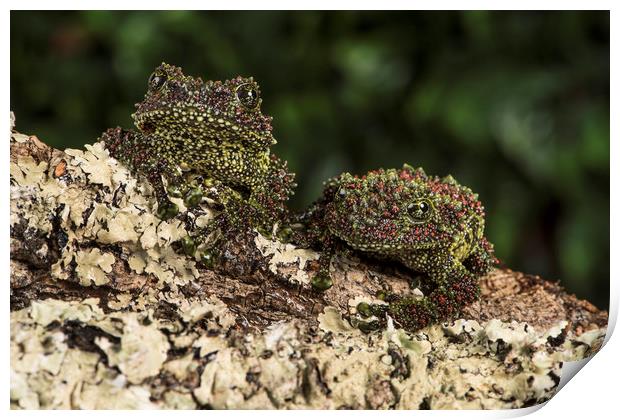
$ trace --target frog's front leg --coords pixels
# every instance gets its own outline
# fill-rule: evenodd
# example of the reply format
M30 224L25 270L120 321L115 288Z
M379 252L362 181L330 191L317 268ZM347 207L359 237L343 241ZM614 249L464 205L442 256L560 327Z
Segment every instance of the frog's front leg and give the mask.
M203 197L203 178L194 174L191 176L184 174L178 165L172 163L166 159L160 158L153 161L148 169L147 178L154 188L158 203L158 209L157 214L163 221L171 218L178 214L179 209L177 205L170 200L169 197L182 198L184 203L187 208L191 208L197 206L201 201Z
M494 256L493 247L486 238L482 238L476 249L463 261L463 265L471 272L477 275L484 275L488 273L493 266L499 263L498 259Z
M333 283L330 273L330 266L332 257L336 254L336 246L329 238L320 254L318 262L319 262L319 269L311 280L311 284L314 289L322 292L332 287Z
M282 161L273 155L271 155L268 161L269 163L266 171L262 177L260 176L250 185L251 189L251 193L248 201L257 211L257 219L255 223L257 227L266 232L271 231L276 224L281 226L288 222L288 212L286 203L293 194L294 189L297 185L294 181L294 174L289 172L285 161Z
M421 298L417 298L412 296L402 297L391 295L387 297L388 305L371 305L371 313L383 319L386 313L395 320L397 324L408 330L413 331L420 329L437 322L442 322L457 315L463 307L477 300L479 296L479 286L476 276L465 268L463 264L451 255L443 255L428 259L430 267L428 274L431 281L435 282L436 288L428 295Z
M180 241L181 248L185 254L195 257L207 268L212 268L218 265L222 249L231 238L244 237L244 233L251 231L255 226L253 222L256 218L256 209L236 190L215 179L205 179L201 182L207 189L204 194L211 200L209 205L215 212L214 217L201 227L193 226L189 229L191 233ZM192 185L197 184L194 179Z
M162 177L166 177L171 196L175 196L173 186L180 183L179 179L169 174L174 174L174 168L166 160L160 159L154 159L147 169L147 178L154 190L157 200L158 205L157 212L157 216L163 220L167 220L177 215L179 211L178 205L174 203L170 200Z
M158 202L158 217L165 220L175 216L178 212L178 206L168 199L162 176L174 177L177 171L158 151L157 145L160 140L155 137L147 136L142 133L117 127L106 130L100 138L104 143L111 156L127 167L132 172L146 177L153 188Z
M332 236L329 236L323 239L322 248L319 258L319 269L312 279L311 284L314 289L321 292L331 288L333 284L333 280L330 273L330 267L332 258L336 255L343 257L350 256L353 251L336 238Z

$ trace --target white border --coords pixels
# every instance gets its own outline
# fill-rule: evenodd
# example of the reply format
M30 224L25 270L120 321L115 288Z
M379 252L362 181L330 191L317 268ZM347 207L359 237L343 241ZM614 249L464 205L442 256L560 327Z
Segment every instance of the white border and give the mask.
M374 416L404 416L454 418L493 418L514 417L533 412L532 418L610 418L610 413L617 412L618 394L616 384L620 375L620 342L616 335L611 337L608 333L606 345L578 374L577 379L571 381L539 411L537 407L519 410L476 412L467 411L381 412L364 411L350 412L325 412L297 411L293 413L281 411L222 412L175 412L174 416L201 417L228 417L244 414L257 418L270 419L288 417L315 419L316 415L342 418L351 416L367 418ZM10 1L9 7L16 10L39 9L44 10L61 9L115 9L122 10L143 9L147 10L186 9L291 9L295 10L314 9L334 10L343 9L371 10L376 8L393 9L438 10L442 9L467 10L475 9L508 10L611 10L611 68L618 71L618 19L613 1L592 0L588 1L565 0L561 1L537 0L505 1L448 1L436 0L431 2L383 0L379 3L365 0L349 1L298 1L294 3L282 1L216 1L178 0L173 3L158 0L144 1L115 0L101 1L26 1ZM5 143L5 164L0 165L2 197L0 207L5 222L0 224L0 234L4 239L2 243L2 273L6 273L3 291L6 295L2 337L4 342L0 349L6 368L2 388L7 411L9 406L9 301L9 234L8 143ZM618 216L618 166L611 166L611 238L620 238L620 224L614 216ZM618 307L618 267L611 264L611 280L610 331L615 327ZM85 414L76 411L72 412L11 411L7 414L12 417L37 418L43 415L60 418L76 418ZM3 97L8 105L5 109L4 118L0 118L4 133L8 133L8 114L10 106L9 83L10 66L6 61L3 67ZM142 415L163 419L169 413L151 412L117 412L97 411L88 413L89 417L107 418L111 414L116 417L133 417ZM2 46L4 59L9 61L9 39L10 35L9 14L8 9L2 16L3 39ZM619 115L617 101L619 88L617 79L611 71L611 102L610 115ZM620 261L617 244L611 242L611 261ZM618 135L618 119L611 118L611 139ZM617 163L617 140L611 143L611 161Z

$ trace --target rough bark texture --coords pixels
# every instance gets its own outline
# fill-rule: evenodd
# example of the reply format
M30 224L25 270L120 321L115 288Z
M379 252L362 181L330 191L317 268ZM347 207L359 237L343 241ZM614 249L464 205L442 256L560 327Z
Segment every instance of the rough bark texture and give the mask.
M386 330L365 334L356 328L355 306L361 301L371 302L378 291L386 288L408 294L414 281L404 269L364 258L334 259L331 266L335 286L321 295L308 286L319 255L253 233L231 239L218 272L200 268L192 259L175 253L173 243L186 234L184 221L205 222L211 214L204 202L201 210L164 223L153 215L154 199L150 187L109 157L101 144L87 145L85 150L53 150L34 137L11 132L11 407L16 408L399 408L403 409L470 408L518 408L542 402L553 396L559 382L562 362L589 356L601 346L608 314L564 291L558 283L501 268L481 279L482 300L464 310L461 319L409 334L390 321Z

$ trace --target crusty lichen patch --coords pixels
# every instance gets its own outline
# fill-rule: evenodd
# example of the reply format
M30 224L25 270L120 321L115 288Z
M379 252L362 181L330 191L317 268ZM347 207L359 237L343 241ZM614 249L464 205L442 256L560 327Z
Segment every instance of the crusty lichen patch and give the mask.
M77 251L75 259L77 265L76 272L80 280L80 284L87 286L91 284L91 283L98 286L108 283L109 279L105 273L110 273L115 259L113 255L109 253L103 253L97 248L86 251Z
M12 133L12 142L29 146L11 158L11 227L19 238L20 259L10 283L23 290L37 284L39 277L29 276L27 262L52 274L54 287L63 288L70 279L72 287L99 297L68 300L42 299L48 289L11 313L11 408L163 408L184 409L207 408L515 408L548 400L556 390L563 362L589 356L601 346L605 331L600 322L575 329L566 323L563 303L541 324L530 317L528 322L503 322L484 311L446 325L436 325L412 334L396 327L390 319L385 330L364 334L356 327L358 302L378 303L376 293L387 288L397 293L421 294L398 269L380 273L354 259L336 258L332 261L333 288L320 295L307 290L318 254L257 235L254 244L279 284L260 276L247 283L203 270L199 273L193 260L177 254L171 245L187 233L178 218L163 223L153 213L155 201L148 183L135 179L97 143L82 150L53 151L31 137ZM212 213L186 214L199 226L206 226ZM260 314L261 323L247 322L253 310Z
M103 285L112 282L109 274L115 261L115 255L131 255L130 266L136 273L153 274L162 284L166 283L176 287L196 278L198 274L195 262L179 256L171 249L171 244L187 234L180 220L162 221L153 214L154 200L148 183L138 181L121 165L111 158L101 142L85 146L86 150L67 149L62 157L53 158L49 163L43 162L36 163L32 157L26 156L11 164L11 226L24 221L41 236L51 237L54 223L59 223L64 236L60 257L51 268L52 276L59 279L75 278L83 285ZM26 141L15 132L12 141ZM42 249L43 254L49 250Z
M255 243L262 255L269 258L269 269L274 273L284 277L293 284L300 285L309 286L310 280L306 266L308 261L318 260L319 254L313 250L297 248L295 246L268 239L259 234L255 239Z
M138 317L138 313L124 313L122 317L122 329L118 345L106 337L95 338L95 344L101 348L106 355L110 366L116 366L126 377L129 383L139 384L145 379L158 374L167 358L167 352L170 347L166 337L157 327L156 322L150 320L146 322Z
M579 359L599 345L604 336L604 330L592 330L583 338L569 336L559 344L557 340L565 326L563 321L547 331L539 331L525 323L492 321L482 324L475 321L460 320L448 325L437 325L412 334L389 325L386 331L365 335L341 318L339 311L328 307L319 317L319 329L309 329L297 321L276 323L263 332L238 336L234 331L234 317L223 303L209 300L178 301L183 324L160 321L150 312L113 312L105 314L98 308L96 298L80 302L40 301L11 314L11 405L15 408L194 408L199 405L220 408L512 408L547 400L555 392L561 372L561 362ZM190 326L208 322L207 329L197 330ZM76 324L80 329L80 338L75 337Z

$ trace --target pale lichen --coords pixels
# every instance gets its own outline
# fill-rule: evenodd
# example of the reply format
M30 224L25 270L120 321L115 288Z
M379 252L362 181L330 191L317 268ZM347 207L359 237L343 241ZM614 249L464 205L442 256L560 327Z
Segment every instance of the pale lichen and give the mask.
M318 260L319 256L317 252L307 249L303 249L297 248L290 244L286 244L278 241L268 239L259 234L256 236L255 243L262 255L269 258L269 267L271 271L284 277L293 284L298 284L308 286L310 283L310 279L305 269L308 261Z
M327 308L319 317L320 331L311 330L298 321L282 322L237 340L227 338L234 327L234 317L223 303L206 298L200 301L179 300L183 322L192 324L208 318L213 323L209 333L196 334L191 328L180 328L153 318L151 313L123 312L102 313L95 298L80 302L38 301L28 308L11 314L12 406L26 408L72 408L121 407L194 408L197 403L215 408L416 408L508 408L521 406L524 401L545 401L555 392L563 361L578 360L591 350L588 345L570 336L560 345L550 344L563 324L545 331L520 323L506 323L494 320L485 323L463 320L427 328L415 334L389 326L386 331L367 335L350 326L334 308ZM96 328L90 347L76 344L65 326L77 323L84 328ZM157 377L167 371L177 382L174 393L162 398L153 397L167 392ZM587 341L602 340L605 330L590 331ZM192 348L197 350L169 356L173 349ZM203 367L198 381L190 380ZM102 364L101 353L107 356Z
M98 249L92 249L88 251L76 251L75 260L77 265L76 272L81 284L88 287L91 283L97 286L105 284L109 282L109 278L105 274L112 272L112 264L116 261L113 255L109 253L103 253Z
M28 249L37 259L38 267L48 267L56 288L61 289L67 279L73 288L90 290L83 298L43 299L48 290L11 313L11 408L158 408L181 409L208 408L397 408L515 408L548 400L557 389L562 363L592 355L601 345L606 329L597 325L577 331L561 315L548 325L485 318L463 319L409 333L389 318L385 328L366 334L357 329L358 303L379 303L376 293L386 288L398 293L422 294L397 269L382 274L354 259L335 258L332 262L333 287L320 296L308 291L310 276L319 254L257 235L254 245L278 283L260 276L247 283L196 268L196 261L176 253L171 244L187 234L181 220L160 221L154 214L155 200L148 184L133 177L97 143L83 150L51 151L45 162L21 154L11 162L11 227L17 232L26 232L33 238ZM197 215L186 213L198 226L206 226L214 213L206 210ZM248 314L263 307L261 323L248 323ZM13 132L12 141L24 146L33 139ZM24 267L17 266L11 276L24 277ZM254 305L250 295L258 294L261 305ZM38 276L27 282L37 285ZM50 257L55 246L59 255Z
M32 157L21 158L15 163L11 163L11 225L24 221L43 235L52 233L52 219L57 216L62 231L66 238L60 257L50 269L55 278L66 280L75 276L82 285L101 285L111 282L108 276L115 260L113 254L98 248L107 245L118 246L118 253L132 255L129 266L139 274L144 272L152 274L162 282L177 285L175 279L181 278L185 282L195 279L197 275L195 263L182 258L171 249L171 244L187 234L181 222L177 220L166 222L160 220L151 212L154 202L151 190L147 183L138 182L128 171L108 155L101 142L86 146L86 150L69 149L65 152L67 160L62 176L54 176L55 165L44 162L36 163Z
M95 339L95 344L99 346L107 356L110 366L117 366L122 373L126 376L129 383L138 384L147 378L158 374L167 357L169 345L165 335L158 329L155 320L139 319L139 314L130 312L116 315L122 317L122 329L116 333L120 335L120 343L117 345L105 336Z

